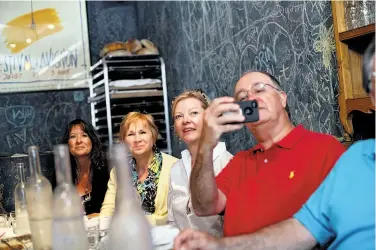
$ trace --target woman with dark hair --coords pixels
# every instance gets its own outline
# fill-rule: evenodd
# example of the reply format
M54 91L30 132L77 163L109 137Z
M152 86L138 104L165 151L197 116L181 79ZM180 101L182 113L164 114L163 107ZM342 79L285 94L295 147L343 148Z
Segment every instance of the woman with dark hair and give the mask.
M107 183L109 179L109 176L106 157L100 139L92 125L80 119L75 119L68 124L62 143L68 144L69 148L72 171L72 179L77 188L79 194L82 198L85 212L88 215L93 214L90 218L99 213L107 188Z

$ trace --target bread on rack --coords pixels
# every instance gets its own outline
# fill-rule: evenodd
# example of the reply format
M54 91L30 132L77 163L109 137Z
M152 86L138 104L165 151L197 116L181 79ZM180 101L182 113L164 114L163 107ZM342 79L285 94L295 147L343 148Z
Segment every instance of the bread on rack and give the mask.
M128 51L132 53L135 53L141 49L142 49L142 45L141 42L137 39L130 39L125 42L125 46L127 50Z
M127 51L125 46L123 42L115 42L107 44L106 44L100 52L100 57L103 57L107 55L111 52L111 53L116 52L116 54L120 54L124 56L127 55L131 55L131 53Z
M113 57L120 56L118 57L125 56L132 56L132 53L126 50L118 50L116 51L112 51L107 53L106 55L109 56L115 56Z
M130 39L125 42L126 43L120 42L113 42L105 45L103 48L100 52L100 57L103 57L108 55L113 56L122 56L143 55L159 55L159 51L158 49L154 44L154 43L149 40L145 39L140 40L136 39Z
M141 42L142 45L146 48L153 49L157 49L157 48L150 40L146 39L142 39Z
M137 53L137 55L158 55L159 53L158 49L142 48L144 49L139 50Z
M141 42L141 44L145 47L143 48L136 53L139 55L158 55L159 53L158 49L151 41L146 39L142 39Z

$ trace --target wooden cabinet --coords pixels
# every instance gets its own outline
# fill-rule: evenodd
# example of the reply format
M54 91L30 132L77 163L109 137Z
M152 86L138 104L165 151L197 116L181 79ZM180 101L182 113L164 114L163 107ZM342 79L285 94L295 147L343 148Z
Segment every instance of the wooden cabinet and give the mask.
M362 84L362 53L375 34L375 23L357 28L348 30L346 26L345 11L345 1L338 1L332 0L332 7L334 30L339 79L339 93L340 119L345 131L344 139L350 140L353 133L352 118L350 113L355 110L369 113L374 108L368 96L363 89Z

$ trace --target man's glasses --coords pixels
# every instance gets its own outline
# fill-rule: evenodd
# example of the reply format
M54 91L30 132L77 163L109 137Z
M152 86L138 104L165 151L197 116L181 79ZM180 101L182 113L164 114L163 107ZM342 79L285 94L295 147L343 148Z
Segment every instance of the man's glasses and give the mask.
M254 84L251 88L247 90L243 90L237 93L235 97L237 101L245 101L248 97L250 92L255 96L259 96L263 94L267 91L267 87L269 87L276 90L280 92L281 90L271 84L259 82L259 83Z

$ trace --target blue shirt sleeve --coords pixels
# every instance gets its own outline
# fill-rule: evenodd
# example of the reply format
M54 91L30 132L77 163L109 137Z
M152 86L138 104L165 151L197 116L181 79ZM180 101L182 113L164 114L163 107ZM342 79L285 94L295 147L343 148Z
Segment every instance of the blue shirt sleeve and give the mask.
M297 213L293 216L296 219L308 229L315 238L320 245L323 246L336 235L331 227L330 220L332 207L332 203L333 188L337 178L337 170L338 164L334 167L324 181Z
M365 239L368 244L374 245L374 212L375 182L374 178L375 172L375 139L358 142L353 145L342 155L324 181L303 206L293 217L297 220L309 230L321 246L326 245L331 239L335 238L331 249L340 249L339 246L342 245L342 249L357 249L364 244ZM357 219L348 219L353 217Z

